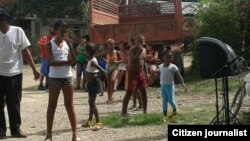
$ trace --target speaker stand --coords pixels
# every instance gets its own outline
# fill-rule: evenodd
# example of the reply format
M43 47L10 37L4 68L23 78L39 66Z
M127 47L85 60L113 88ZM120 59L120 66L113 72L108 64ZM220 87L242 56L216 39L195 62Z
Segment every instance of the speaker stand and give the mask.
M229 93L228 84L228 76L224 76L226 77L222 77L222 108L220 109L219 101L218 88L218 83L217 78L215 78L215 82L216 98L216 115L212 120L210 123L210 125L221 125L225 124L226 125L230 125L231 123L231 121L229 120L236 121L238 123L240 123L238 119L234 116L233 115L233 114L229 108L229 98L228 91ZM232 117L234 117L233 119L229 119ZM220 117L222 114L222 118Z

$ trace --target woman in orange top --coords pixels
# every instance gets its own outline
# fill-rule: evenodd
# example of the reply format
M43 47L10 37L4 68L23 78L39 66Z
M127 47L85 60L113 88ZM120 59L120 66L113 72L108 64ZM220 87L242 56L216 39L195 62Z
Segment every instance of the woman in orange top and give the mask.
M113 95L116 79L117 81L118 75L118 65L121 61L119 53L114 49L115 45L115 41L113 39L109 39L107 43L108 51L107 56L106 54L107 64L107 72L108 70L107 79L107 86L108 98L107 103L110 104L114 99L113 100Z

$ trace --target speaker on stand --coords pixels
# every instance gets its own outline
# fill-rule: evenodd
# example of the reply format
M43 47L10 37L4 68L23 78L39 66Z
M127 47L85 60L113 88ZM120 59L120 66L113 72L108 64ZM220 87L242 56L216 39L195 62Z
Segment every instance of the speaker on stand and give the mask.
M200 71L200 73L201 77L205 79L211 79L211 78L215 79L216 101L216 115L213 119L210 124L224 124L229 125L230 123L230 114L231 112L229 108L229 98L228 94L229 90L228 85L228 77L231 76L236 75L240 73L240 67L238 59L240 57L237 57L233 49L228 45L217 39L208 37L203 37L198 40L199 51ZM222 107L220 110L219 104L218 79L221 78L222 82ZM223 113L222 118L220 118L221 114L222 113Z

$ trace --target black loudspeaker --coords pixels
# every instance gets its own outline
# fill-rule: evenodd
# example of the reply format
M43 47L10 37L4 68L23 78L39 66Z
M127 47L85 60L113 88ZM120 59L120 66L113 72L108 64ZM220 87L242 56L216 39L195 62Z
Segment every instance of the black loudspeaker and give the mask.
M199 55L200 67L200 74L202 78L216 78L229 76L236 75L240 73L240 68L238 58L235 53L233 49L228 45L217 39L212 38L208 37L203 37L198 40Z

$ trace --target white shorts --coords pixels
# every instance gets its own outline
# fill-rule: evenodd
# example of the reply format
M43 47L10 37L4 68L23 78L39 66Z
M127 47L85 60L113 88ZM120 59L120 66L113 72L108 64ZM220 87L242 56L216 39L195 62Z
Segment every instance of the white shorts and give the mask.
M126 71L126 66L128 66L124 63L119 63L118 68L118 70L122 70Z

